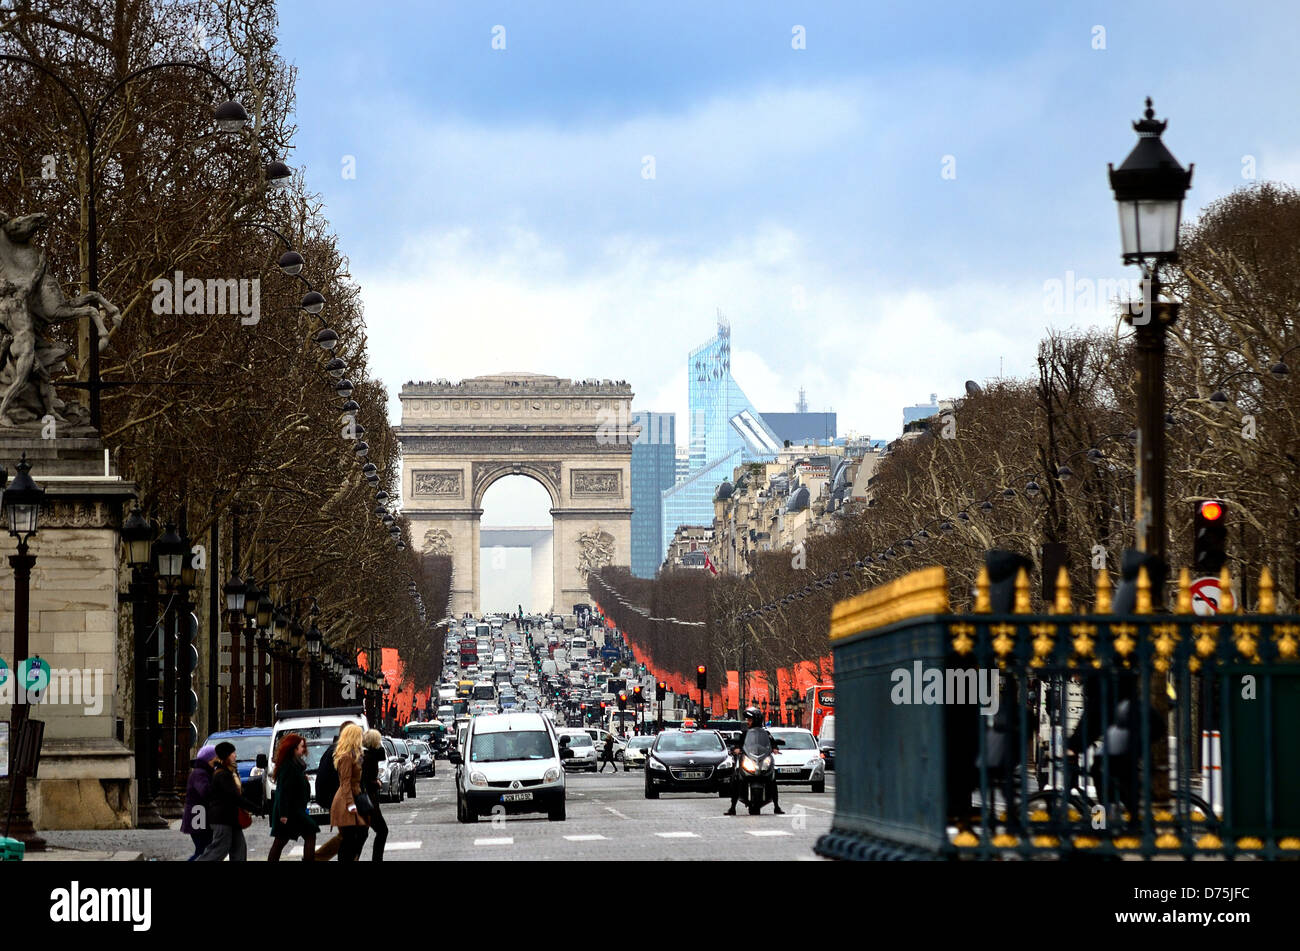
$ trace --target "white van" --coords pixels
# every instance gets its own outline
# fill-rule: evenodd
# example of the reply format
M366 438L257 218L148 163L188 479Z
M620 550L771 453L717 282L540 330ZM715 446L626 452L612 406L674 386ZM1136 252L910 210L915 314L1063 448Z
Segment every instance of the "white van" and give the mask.
M272 730L270 753L272 758L282 738L290 732L300 734L307 741L307 771L312 797L309 803L309 812L314 816L326 815L327 811L315 803L315 778L322 756L346 723L357 723L364 732L369 726L362 707L358 707L281 710ZM275 784L269 773L263 786L268 805L274 790Z
M546 677L555 677L557 673L557 665L555 660L549 659L542 661L541 674Z
M576 635L570 639L569 647L571 659L576 660L583 661L588 659L588 641L583 637Z
M572 752L563 747L550 720L536 713L511 713L471 720L462 748L453 754L451 760L456 766L456 797L457 819L463 823L475 823L480 815L501 815L525 812L545 812L551 821L565 821L566 815L565 772L562 761L572 757Z

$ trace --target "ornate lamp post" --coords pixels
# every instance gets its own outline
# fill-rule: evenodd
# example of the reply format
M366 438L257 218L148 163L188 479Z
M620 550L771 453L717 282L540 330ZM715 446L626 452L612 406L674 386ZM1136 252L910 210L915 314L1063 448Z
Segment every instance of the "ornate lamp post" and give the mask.
M193 688L192 676L197 667L199 657L193 642L198 633L197 620L193 613L192 593L198 588L198 571L188 533L182 532L184 558L178 590L176 663L177 669L175 756L176 766L174 785L177 789L184 788L191 754L199 738L193 720L198 708L198 697ZM181 680L182 664L186 676Z
M133 742L135 757L137 812L137 828L167 828L167 821L158 813L155 801L157 738L157 683L149 668L156 653L151 646L157 621L157 582L154 574L153 547L157 532L157 524L144 516L137 505L123 523L121 537L132 576L126 599L132 606L134 651L134 694Z
M270 632L273 623L274 605L269 595L269 591L262 591L258 601L256 617L258 657L257 678L258 715L270 726L273 722L273 710L271 704L270 675Z
M318 706L323 705L319 699L318 684L320 679L323 642L323 637L315 621L320 609L313 603L311 618L311 626L306 638L306 643L308 654L310 679L309 683L308 706Z
M1162 578L1151 577L1153 588L1163 583L1166 548L1165 493L1165 334L1178 317L1178 303L1160 300L1159 270L1162 265L1176 262L1182 203L1192 178L1192 168L1183 169L1160 139L1167 122L1156 120L1150 97L1143 118L1133 124L1139 141L1118 169L1109 166L1110 181L1119 210L1123 260L1142 269L1145 290L1143 302L1130 304L1125 318L1136 330L1138 358L1138 430L1135 505L1137 551L1157 559Z
M174 632L178 616L174 606L176 592L181 581L186 549L174 523L168 522L163 534L153 546L153 557L156 576L166 587L168 593L167 606L161 625L161 651L155 651L153 637L149 641L150 663L156 658L160 668L153 676L154 684L161 684L162 702L160 731L161 737L160 783L156 800L159 813L166 819L181 818L183 803L175 792L174 782L177 769L176 756L176 647ZM148 709L151 725L159 714L155 704ZM152 622L157 627L157 617Z
M3 504L11 536L18 538L17 554L9 556L9 562L14 572L14 671L10 676L18 678L17 689L21 701L12 705L13 732L10 741L10 750L16 750L16 744L29 717L29 705L26 699L27 671L25 663L29 658L29 615L31 570L37 558L28 551L29 540L37 534L39 513L45 493L29 476L30 467L24 453L18 465L18 474L4 491ZM42 851L47 843L35 832L27 812L26 774L10 768L9 782L12 786L12 817L7 834L23 841L27 850Z
M228 706L228 727L242 726L243 699L242 694L242 673L240 669L240 634L244 619L244 610L246 599L246 585L235 572L223 587L226 611L230 627L231 642L229 654L230 658Z
M243 679L246 683L246 689L243 694L244 704L241 714L241 726L256 726L256 678L257 674L256 659L256 628L259 605L262 593L251 576L246 583L244 605L244 638L245 654L243 660Z

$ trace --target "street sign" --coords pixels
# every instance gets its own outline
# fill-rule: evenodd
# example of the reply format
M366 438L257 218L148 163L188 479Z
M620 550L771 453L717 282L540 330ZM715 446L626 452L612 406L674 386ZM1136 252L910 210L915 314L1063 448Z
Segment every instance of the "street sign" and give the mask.
M1218 613L1222 595L1218 578L1206 576L1196 579L1190 586L1193 613L1199 616L1211 616Z

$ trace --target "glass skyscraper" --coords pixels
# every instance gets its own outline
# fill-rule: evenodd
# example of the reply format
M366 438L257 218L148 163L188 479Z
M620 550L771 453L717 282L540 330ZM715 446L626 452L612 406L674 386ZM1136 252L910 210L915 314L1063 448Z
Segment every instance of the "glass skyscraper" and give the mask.
M662 493L676 482L676 450L675 413L633 412L633 423L640 427L640 434L632 447L631 468L631 494L633 510L631 529L631 572L638 577L653 578L661 563L663 554L660 548L662 525Z
M718 329L714 338L691 352L688 358L688 388L690 419L689 470L686 479L663 492L662 525L659 560L665 558L675 530L680 525L711 525L713 518L713 497L719 484L732 478L734 467L747 462L772 460L783 446L731 375L730 325L719 314Z

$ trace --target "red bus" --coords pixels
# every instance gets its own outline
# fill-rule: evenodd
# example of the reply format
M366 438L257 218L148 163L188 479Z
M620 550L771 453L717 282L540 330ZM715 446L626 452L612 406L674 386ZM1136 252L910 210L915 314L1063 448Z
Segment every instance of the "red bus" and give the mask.
M815 735L820 735L822 723L826 716L834 714L834 686L830 684L809 687L805 694L804 701L803 726Z

